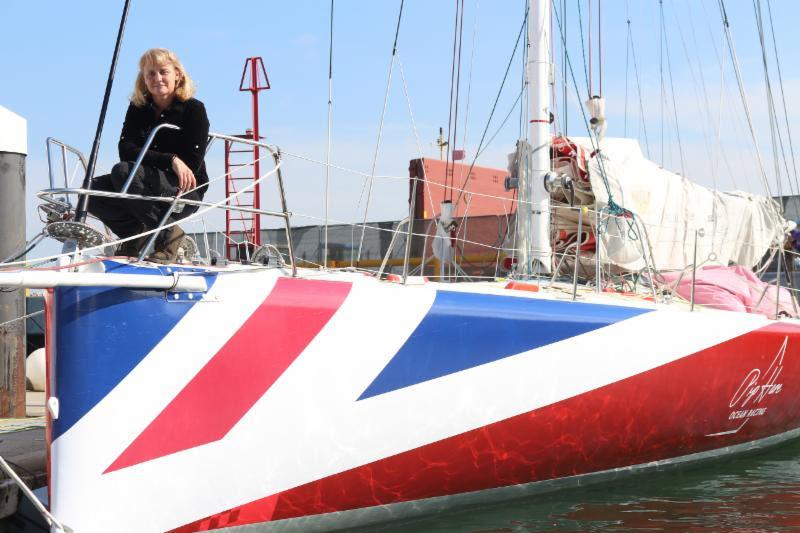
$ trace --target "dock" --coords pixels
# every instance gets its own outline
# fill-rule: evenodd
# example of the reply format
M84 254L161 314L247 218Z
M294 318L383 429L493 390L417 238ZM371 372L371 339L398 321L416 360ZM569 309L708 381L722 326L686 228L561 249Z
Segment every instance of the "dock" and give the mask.
M45 432L45 401L44 392L26 391L26 418L0 419L0 454L30 488L35 489L46 486L47 482ZM0 472L0 520L7 518L16 512L21 498L24 498L14 481Z

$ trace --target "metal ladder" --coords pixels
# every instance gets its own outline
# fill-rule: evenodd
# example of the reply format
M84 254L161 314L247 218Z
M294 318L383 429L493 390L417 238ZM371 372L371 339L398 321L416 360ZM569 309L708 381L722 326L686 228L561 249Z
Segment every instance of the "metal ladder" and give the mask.
M225 217L226 257L229 260L249 259L255 248L261 244L260 233L260 217L257 213L228 210ZM254 152L253 147L245 148L236 148L234 141L226 139L224 143L225 155L225 194L227 199L239 191L237 183L241 182L245 187L258 179L252 157ZM234 203L236 207L260 209L260 188L257 184L255 187L244 192L235 198ZM238 136L243 139L253 139L252 131L248 130L247 134ZM240 162L245 154L251 155L245 162Z

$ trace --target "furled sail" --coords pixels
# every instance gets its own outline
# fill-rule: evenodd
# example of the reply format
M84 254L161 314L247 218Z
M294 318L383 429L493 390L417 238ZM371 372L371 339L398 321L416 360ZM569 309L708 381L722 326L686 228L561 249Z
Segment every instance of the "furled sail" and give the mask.
M614 264L622 270L637 271L646 266L645 257L659 270L684 269L694 262L695 235L697 231L697 261L726 265L730 263L751 267L758 263L772 246L783 241L788 225L779 213L777 205L772 199L740 191L720 192L694 183L684 177L664 169L644 157L637 141L629 139L609 138L602 141L599 152L594 152L589 139L556 137L553 142L553 170L573 178L575 191L553 190L554 226L556 230L556 252L570 253L569 245L579 238L584 241L597 235L597 220L591 221L593 235L577 236L574 210L557 209L557 204L589 205L600 210L600 246L601 262ZM607 216L615 211L618 205L634 216ZM559 239L568 244L559 250Z

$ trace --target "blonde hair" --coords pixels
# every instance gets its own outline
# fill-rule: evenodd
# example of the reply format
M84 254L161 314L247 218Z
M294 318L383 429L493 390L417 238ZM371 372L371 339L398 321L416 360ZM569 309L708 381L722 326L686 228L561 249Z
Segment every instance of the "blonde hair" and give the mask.
M130 99L133 104L138 107L144 106L148 101L149 95L144 78L143 70L150 65L158 65L171 64L176 70L177 77L175 95L181 101L185 101L191 98L195 93L195 85L178 58L173 52L167 49L159 48L153 48L145 52L141 57L139 61L139 72L136 78L133 92Z

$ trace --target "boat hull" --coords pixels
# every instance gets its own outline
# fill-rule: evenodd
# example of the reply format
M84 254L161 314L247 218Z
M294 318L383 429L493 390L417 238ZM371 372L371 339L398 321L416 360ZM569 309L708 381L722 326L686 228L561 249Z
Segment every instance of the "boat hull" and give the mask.
M51 427L51 499L53 514L77 531L127 531L195 531L233 527L307 531L356 526L469 504L512 498L629 473L752 450L795 437L800 427L800 325L793 321L771 321L762 316L704 310L700 312L611 297L574 302L557 294L507 290L491 285L392 284L361 275L306 273L291 279L275 269L206 274L211 289L200 298L121 289L56 289L49 305L51 391L61 408Z

